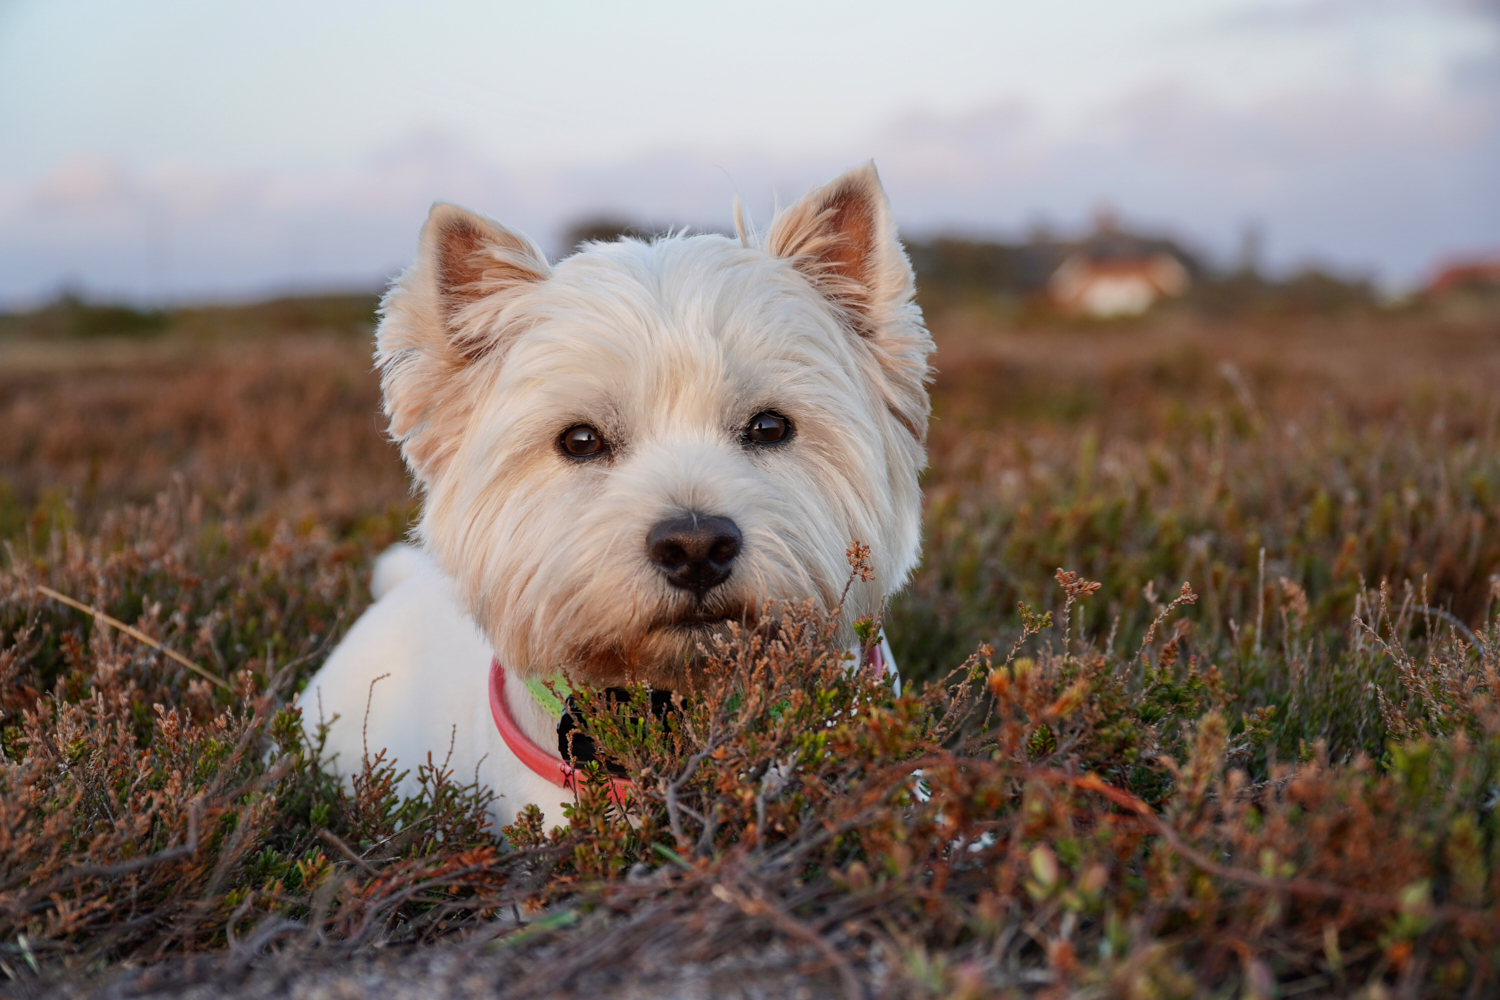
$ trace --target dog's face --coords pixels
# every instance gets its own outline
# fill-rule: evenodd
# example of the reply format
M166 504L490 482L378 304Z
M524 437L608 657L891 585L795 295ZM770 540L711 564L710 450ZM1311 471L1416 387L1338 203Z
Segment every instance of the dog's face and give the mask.
M419 260L387 296L377 344L390 426L426 495L420 531L508 668L532 676L560 669L600 684L638 679L660 687L682 688L705 640L727 621L756 620L770 603L811 598L827 608L837 603L851 574L845 550L855 538L872 547L873 580L854 582L844 620L864 614L903 583L917 557L930 339L914 304L911 270L898 244L874 167L865 166L812 193L777 218L762 247L709 235L592 245L552 269L528 240L454 206L437 205L424 230Z

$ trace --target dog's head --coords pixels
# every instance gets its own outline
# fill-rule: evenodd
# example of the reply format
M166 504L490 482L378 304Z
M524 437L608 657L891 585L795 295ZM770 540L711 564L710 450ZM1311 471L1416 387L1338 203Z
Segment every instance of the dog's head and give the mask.
M917 558L931 340L913 300L914 281L873 165L851 171L779 214L760 246L712 234L590 245L552 268L531 240L450 204L435 206L421 236L419 258L385 298L377 352L390 428L426 497L419 530L508 668L532 676L560 669L601 684L636 678L663 687L681 687L705 638L727 620L756 619L771 601L813 599L827 608L837 603L850 574L845 548L855 538L872 547L873 579L853 584L844 619L868 612L904 582Z

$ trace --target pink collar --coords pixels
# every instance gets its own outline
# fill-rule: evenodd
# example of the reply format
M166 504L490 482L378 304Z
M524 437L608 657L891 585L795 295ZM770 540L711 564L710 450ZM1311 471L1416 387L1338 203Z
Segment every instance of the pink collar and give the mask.
M578 769L534 742L520 727L512 716L504 695L505 672L497 657L492 659L489 682L489 696L492 715L500 735L513 754L530 770L550 783L576 792ZM627 779L610 777L609 781L616 801L622 801L632 783Z

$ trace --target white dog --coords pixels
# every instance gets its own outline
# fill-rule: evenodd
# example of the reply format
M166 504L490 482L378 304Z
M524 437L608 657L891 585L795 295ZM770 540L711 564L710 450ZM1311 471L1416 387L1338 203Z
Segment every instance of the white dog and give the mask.
M869 613L902 585L917 559L931 341L913 297L915 285L874 166L866 164L806 196L777 216L763 240L704 235L590 244L553 268L528 238L453 205L436 204L422 232L417 260L384 299L376 355L391 432L425 495L416 548L398 546L381 558L373 581L376 603L360 618L300 699L307 728L335 715L327 747L343 773L358 768L363 752L386 748L405 769L446 758L462 781L475 775L499 796L493 818L505 824L528 802L559 823L570 774L559 753L557 705L536 682L557 675L602 686L641 681L666 690L683 688L708 637L730 620L755 620L769 601L813 599L832 607L849 577L846 548L853 538L872 546L873 580L854 583L844 620Z

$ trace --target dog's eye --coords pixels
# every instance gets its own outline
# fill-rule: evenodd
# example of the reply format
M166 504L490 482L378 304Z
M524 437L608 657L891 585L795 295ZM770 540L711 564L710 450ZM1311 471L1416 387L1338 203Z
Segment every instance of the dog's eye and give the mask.
M571 427L564 431L559 441L559 445L566 454L572 457L585 458L601 454L605 449L605 442L599 431L590 425L580 424Z
M781 442L789 437L791 430L790 422L782 415L769 411L762 411L751 418L744 432L746 441L759 444L772 444Z

